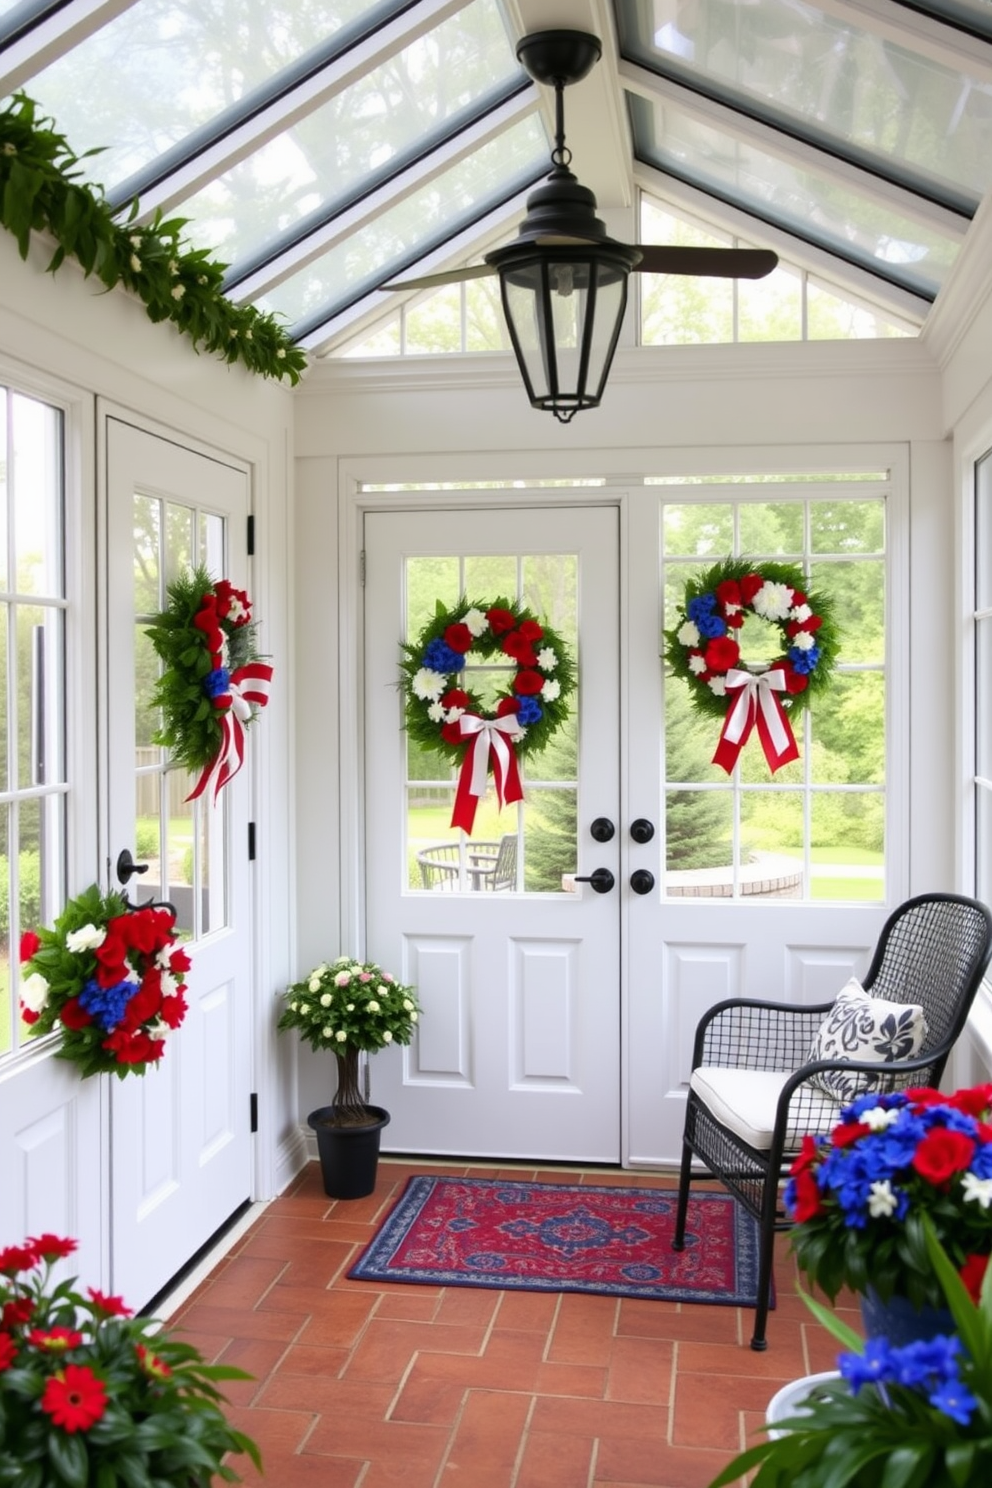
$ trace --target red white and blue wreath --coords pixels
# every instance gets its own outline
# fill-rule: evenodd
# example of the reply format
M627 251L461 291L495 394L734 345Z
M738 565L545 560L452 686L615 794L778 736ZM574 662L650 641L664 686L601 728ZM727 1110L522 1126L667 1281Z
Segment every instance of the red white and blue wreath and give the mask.
M804 573L796 567L775 563L758 564L747 558L728 558L688 583L673 628L665 632L665 657L674 674L688 682L692 704L703 713L725 719L713 761L730 773L754 727L772 772L800 756L789 717L796 717L827 686L839 646L828 597L807 591ZM742 658L738 634L751 614L773 625L779 631L780 653L770 663L750 664Z
M526 609L500 596L491 603L462 601L451 610L438 601L434 617L413 643L404 643L402 661L406 730L419 745L461 763L451 823L471 835L477 804L484 793L491 768L499 807L524 799L518 762L529 753L539 754L569 715L568 700L575 687L575 668L562 637ZM467 666L496 662L513 665L505 686L497 693L494 709L487 707L463 677Z

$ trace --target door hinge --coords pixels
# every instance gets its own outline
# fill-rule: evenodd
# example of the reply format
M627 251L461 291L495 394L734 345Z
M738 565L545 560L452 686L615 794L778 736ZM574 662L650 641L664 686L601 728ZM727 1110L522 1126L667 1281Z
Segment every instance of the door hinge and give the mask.
M253 821L248 823L248 861L254 861L256 856L256 839L255 824Z
M255 555L255 519L253 514L247 515L247 528L246 533L247 555L250 557Z
M366 580L366 554L365 550L361 550L359 557L359 569L360 585L365 588Z
M258 1096L256 1092L250 1093L250 1133L255 1134L258 1130Z

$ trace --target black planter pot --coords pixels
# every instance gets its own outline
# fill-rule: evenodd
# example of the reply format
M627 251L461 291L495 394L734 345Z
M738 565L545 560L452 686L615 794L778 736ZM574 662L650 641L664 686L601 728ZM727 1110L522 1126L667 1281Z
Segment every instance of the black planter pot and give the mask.
M326 1106L311 1112L306 1120L316 1135L325 1193L331 1198L350 1199L364 1197L372 1193L375 1187L381 1130L390 1120L390 1114L383 1108L368 1106L369 1123L361 1125L334 1125L336 1107Z

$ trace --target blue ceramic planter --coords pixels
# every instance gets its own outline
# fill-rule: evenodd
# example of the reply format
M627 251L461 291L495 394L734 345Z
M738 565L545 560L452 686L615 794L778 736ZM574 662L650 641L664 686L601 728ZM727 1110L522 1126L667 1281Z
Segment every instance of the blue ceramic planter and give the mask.
M874 1289L869 1287L861 1297L861 1313L864 1327L867 1337L884 1336L895 1346L901 1347L919 1339L928 1339L940 1334L950 1334L957 1331L949 1309L927 1306L918 1310L906 1297L894 1296L883 1302Z

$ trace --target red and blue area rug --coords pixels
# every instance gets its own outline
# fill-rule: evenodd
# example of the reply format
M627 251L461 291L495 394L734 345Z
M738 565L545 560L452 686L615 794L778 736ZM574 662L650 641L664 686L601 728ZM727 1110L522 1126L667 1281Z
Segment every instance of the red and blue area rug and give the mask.
M348 1276L355 1279L503 1289L588 1292L624 1297L748 1306L755 1303L758 1262L758 1226L729 1194L705 1193L690 1197L685 1249L679 1254L670 1249L676 1210L675 1191L492 1179L419 1176L410 1178L403 1193Z

